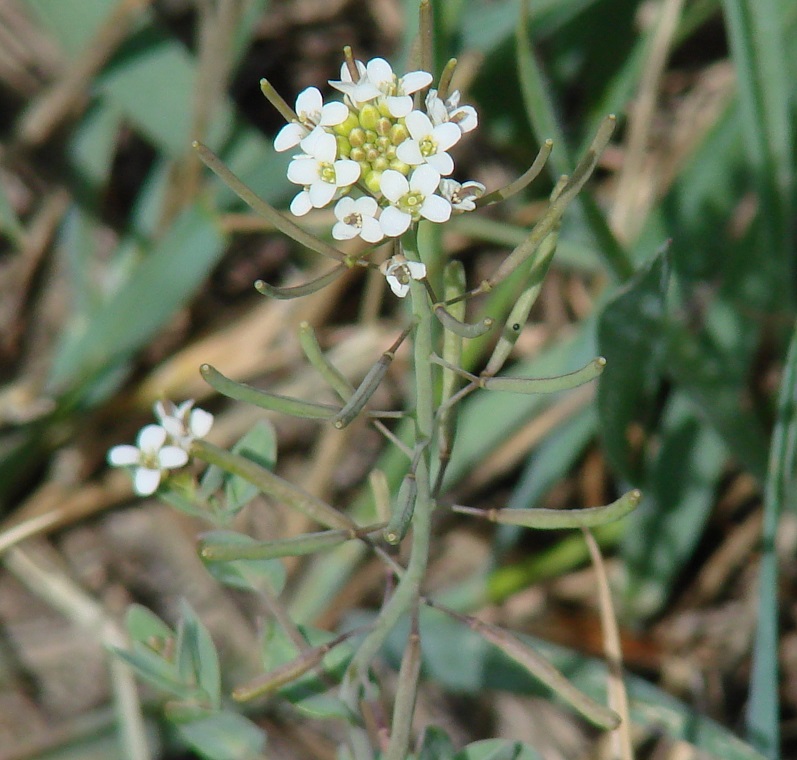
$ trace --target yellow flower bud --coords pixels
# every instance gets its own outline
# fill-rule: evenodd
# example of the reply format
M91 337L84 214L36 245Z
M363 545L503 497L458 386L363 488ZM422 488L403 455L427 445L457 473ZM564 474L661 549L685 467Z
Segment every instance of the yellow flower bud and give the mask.
M405 140L409 138L409 132L404 124L396 124L391 128L389 136L392 143L396 146L400 145Z
M368 190L375 195L381 194L381 189L380 185L382 172L380 171L371 170L365 175L364 182Z
M385 117L383 117L378 120L376 127L376 132L381 136L387 136L389 133L394 123L392 119Z
M359 123L365 130L374 130L380 117L377 107L370 103L367 103L361 108L359 116Z
M393 159L395 160L390 161L390 168L399 172L406 176L408 176L410 172L411 168L409 165L397 159Z
M356 127L352 129L348 136L349 141L353 147L362 147L366 141L366 135L365 131L360 127Z
M350 157L351 146L349 140L346 139L346 137L340 135L336 135L337 149L337 153L338 157L346 159Z
M356 114L350 111L348 117L340 124L333 127L333 130L336 134L346 136L351 132L351 130L358 126L359 124Z
M358 162L366 162L366 152L363 148L359 147L351 148L350 158Z
M379 156L371 162L373 169L380 172L390 168L390 161L384 156Z

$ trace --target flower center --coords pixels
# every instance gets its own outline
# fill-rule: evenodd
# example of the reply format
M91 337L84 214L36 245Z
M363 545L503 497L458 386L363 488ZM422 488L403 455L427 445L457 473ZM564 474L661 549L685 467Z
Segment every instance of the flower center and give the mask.
M387 270L387 275L394 278L402 285L407 285L412 278L409 269L406 264L402 263L394 264Z
M417 191L410 191L401 198L398 203L399 208L406 213L410 214L415 222L420 218L420 210L425 198L423 194Z
M435 140L430 136L426 136L420 141L419 146L420 152L424 157L428 157L437 153L438 146Z
M355 227L359 229L362 228L362 215L357 212L353 212L345 217L344 216L343 222L348 225Z
M323 161L320 165L319 175L321 180L327 183L336 184L336 174L334 164Z

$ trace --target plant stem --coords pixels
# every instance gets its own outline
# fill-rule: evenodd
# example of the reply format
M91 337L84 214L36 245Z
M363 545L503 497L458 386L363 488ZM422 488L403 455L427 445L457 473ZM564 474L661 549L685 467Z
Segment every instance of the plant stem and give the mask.
M366 637L348 667L342 691L342 698L354 709L358 700L357 684L364 676L369 665L400 618L411 611L417 604L428 561L433 503L430 479L430 447L425 445L416 467L417 490L412 529L411 553L407 568L393 595L381 611L370 634ZM434 422L433 368L430 358L433 352L433 318L425 287L421 282L412 280L410 284L415 328L413 337L415 384L415 445L428 442L432 439ZM403 254L411 261L419 261L416 230L414 226L402 239ZM409 736L405 735L391 742L384 760L402 760L406 755ZM406 705L406 698L397 694L397 703Z

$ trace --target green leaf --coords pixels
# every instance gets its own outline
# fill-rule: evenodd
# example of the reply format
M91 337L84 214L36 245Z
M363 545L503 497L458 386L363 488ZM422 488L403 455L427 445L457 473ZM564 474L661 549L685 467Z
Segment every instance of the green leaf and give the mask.
M194 684L202 691L209 701L209 706L218 709L221 703L221 683L219 663L216 649L209 632L186 601L181 600L181 618L178 626L175 659L179 672L185 682Z
M491 739L473 743L467 746L455 755L454 760L542 760L542 756L531 747L525 744L499 739Z
M225 710L192 722L176 724L177 731L184 741L189 744L199 756L208 760L259 760L266 745L266 733L250 720L239 714Z
M140 678L148 682L160 690L183 700L190 700L194 693L194 688L183 683L181 676L174 664L165 660L150 649L135 642L131 650L124 650L113 647L110 649L131 667Z
M265 588L272 594L279 595L284 587L286 579L286 569L279 559L251 560L247 559L221 562L211 561L205 563L210 574L220 582L231 587L249 591L256 591ZM246 545L257 543L254 539L246 535L229 531L211 531L203 536L215 544Z
M173 630L150 610L139 604L131 604L127 610L125 618L126 629L130 637L134 642L138 642L151 648L153 644L159 645L172 639L176 636Z
M795 507L795 465L797 461L797 327L794 327L778 397L778 414L769 454L769 465L764 498L764 521L762 531L762 556L759 574L757 622L749 697L746 715L747 735L752 744L769 757L777 757L780 744L778 656L779 644L778 532L784 510Z
M600 353L608 360L600 382L598 396L600 427L607 455L614 468L633 484L642 486L641 459L631 442L640 431L646 431L652 420L655 401L661 385L665 345L666 295L669 283L670 270L667 251L663 248L605 306L598 320L598 340Z
M274 469L277 456L277 446L276 433L271 422L264 420L260 420L231 448L232 452L245 457L270 470ZM224 511L230 515L234 515L254 498L259 492L257 487L240 477L231 474L225 481L225 502Z

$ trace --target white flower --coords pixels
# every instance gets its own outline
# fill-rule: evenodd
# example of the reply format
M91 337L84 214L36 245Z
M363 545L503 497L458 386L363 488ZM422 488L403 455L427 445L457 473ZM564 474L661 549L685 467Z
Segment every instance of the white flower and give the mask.
M113 466L130 466L135 468L133 475L135 492L143 497L156 492L165 470L180 468L188 462L188 454L182 448L172 445L164 445L167 438L167 431L160 425L151 424L143 427L137 438L137 446L121 445L113 447L108 453L108 462Z
M486 189L484 185L476 181L467 181L464 183L460 183L455 180L446 178L441 180L440 185L440 194L451 203L453 211L458 212L472 211L476 208L474 200L481 197Z
M458 126L447 122L435 126L427 115L420 111L412 111L406 116L405 123L411 137L399 144L396 150L397 158L407 164L414 166L427 163L443 176L451 174L454 167L453 159L446 151L460 139L462 134Z
M450 122L456 124L462 133L472 131L478 124L478 116L476 111L471 105L459 106L460 92L456 89L444 102L438 95L437 90L431 88L426 98L426 110L433 124L438 125Z
M355 200L348 196L339 200L333 212L339 221L333 226L332 233L333 238L340 240L351 239L359 235L365 241L371 243L379 242L385 236L376 217L378 210L378 204L372 197L366 196Z
M355 66L359 76L357 82L353 81L348 65L344 62L341 66L341 79L337 81L330 80L328 83L334 88L345 94L357 109L363 104L380 96L381 92L368 78L366 65L356 59Z
M341 70L341 81L329 81L330 85L346 94L356 106L374 99L380 96L384 97L389 113L396 118L404 117L412 110L413 104L411 95L429 85L432 80L432 74L420 70L407 73L400 78L395 75L389 63L384 58L374 58L364 65L359 61L354 62L361 77L358 82L354 82L345 63Z
M440 174L429 165L422 165L413 171L408 181L399 171L387 170L382 173L380 186L383 194L392 204L383 210L379 220L382 230L386 236L395 237L402 235L413 221L417 221L422 217L437 223L448 221L451 214L451 206L449 201L434 193L440 182Z
M396 296L404 298L410 290L409 283L410 279L421 280L426 277L426 266L421 262L407 261L403 255L398 254L383 262L380 266L380 271L384 274L391 289Z
M193 408L194 400L188 400L177 406L169 401L164 402L160 401L155 403L154 408L155 415L161 425L167 432L172 443L187 451L194 439L205 437L212 427L214 419L213 415L201 408Z
M305 214L312 208L321 208L330 202L338 189L347 187L356 182L360 175L360 165L355 161L344 159L336 160L337 150L337 143L334 135L320 130L314 131L301 145L308 153L295 156L288 167L287 176L290 181L305 187L291 202L291 211L298 216Z
M297 146L315 127L333 127L345 121L349 113L347 106L340 102L323 103L321 92L316 87L308 87L297 96L295 111L297 115L297 120L286 124L278 133L274 141L274 146L278 153Z

